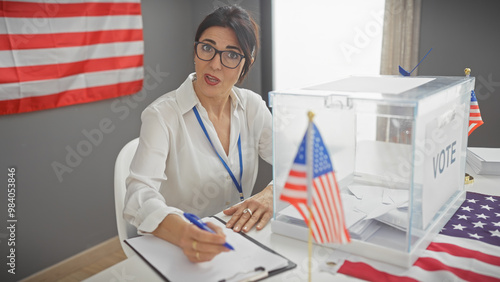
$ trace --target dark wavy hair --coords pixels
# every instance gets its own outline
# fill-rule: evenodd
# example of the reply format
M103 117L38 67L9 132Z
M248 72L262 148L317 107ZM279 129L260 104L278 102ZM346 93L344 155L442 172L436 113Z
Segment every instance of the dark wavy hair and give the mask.
M199 41L202 34L205 30L213 26L227 27L232 29L235 33L239 44L242 49L245 60L238 82L239 84L244 80L250 69L256 57L260 45L259 34L259 27L247 11L236 5L231 5L229 6L224 6L217 9L206 17L200 24L195 35L195 41Z

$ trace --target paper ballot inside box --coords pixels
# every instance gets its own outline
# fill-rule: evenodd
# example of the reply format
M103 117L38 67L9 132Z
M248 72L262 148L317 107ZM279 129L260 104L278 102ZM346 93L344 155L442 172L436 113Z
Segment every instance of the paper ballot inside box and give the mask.
M411 157L412 151L412 145L390 142L362 140L357 142L356 149L355 174L355 180L358 182L383 186L390 185L390 188L409 189L409 181L405 174L401 173L408 161Z
M406 230L408 226L408 190L394 189L378 186L356 185L349 185L348 187L350 192L354 195L355 200L354 207L350 207L355 211L365 215L365 220L374 219L380 222L384 223L401 230ZM351 213L348 209L345 213Z

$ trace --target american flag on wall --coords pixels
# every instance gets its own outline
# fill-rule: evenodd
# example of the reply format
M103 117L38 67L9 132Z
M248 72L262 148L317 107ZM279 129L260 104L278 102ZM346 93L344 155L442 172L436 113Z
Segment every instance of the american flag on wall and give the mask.
M479 193L467 192L466 200L411 268L406 269L355 256L349 256L337 272L371 281L495 281L500 281L500 197L484 195Z
M320 134L315 124L310 121L308 129L305 134L300 145L288 177L280 196L280 200L289 202L297 209L304 219L306 223L312 230L312 235L316 242L321 243L346 243L350 242L350 237L345 225L345 219L338 186L330 157ZM307 186L308 170L308 166L311 166L312 176L312 188L311 186L312 205L311 209L312 215L311 222L309 222L308 195ZM307 154L312 154L310 165L307 160ZM313 142L309 148L309 140Z
M140 0L78 0L66 1L22 0L20 1L0 1L0 114L11 114L41 110L117 97L136 93L141 89L143 80L143 36Z
M472 90L471 93L470 111L469 118L469 126L468 135L470 135L476 128L480 126L484 123L481 116L476 96L474 90Z

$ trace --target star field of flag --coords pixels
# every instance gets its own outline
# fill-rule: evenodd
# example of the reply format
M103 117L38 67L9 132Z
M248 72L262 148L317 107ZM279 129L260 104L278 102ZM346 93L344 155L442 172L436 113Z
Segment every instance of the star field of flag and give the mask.
M471 192L466 192L466 199L442 230L433 240L427 248L410 268L401 268L356 256L350 256L343 264L338 272L369 281L443 281L500 281L500 197L487 195Z
M442 230L440 234L465 238L482 241L493 245L500 246L500 197L480 194L471 192L467 192L467 198L461 206Z
M320 176L329 172L333 171L333 167L328 153L321 137L317 128L315 124L313 124L313 131L312 129L313 137L313 178ZM297 164L306 165L306 140L307 136L304 137L299 147L298 152L294 161Z

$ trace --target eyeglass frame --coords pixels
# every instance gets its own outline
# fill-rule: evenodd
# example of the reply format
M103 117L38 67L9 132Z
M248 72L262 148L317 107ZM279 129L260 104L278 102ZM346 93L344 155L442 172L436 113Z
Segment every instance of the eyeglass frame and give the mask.
M214 59L217 54L219 54L221 64L225 67L231 69L236 69L240 64L242 60L246 58L246 56L234 51L225 50L221 51L217 49L213 46L210 44L205 42L195 41L195 46L194 50L196 55L198 58L199 59L203 61L210 61ZM224 53L225 52L229 52L237 54L239 57L240 55L240 59L238 63L235 67L229 67L224 64L222 60L222 53ZM208 60L202 59L198 54L197 48L199 44L209 45L209 46L215 50L214 54L212 58Z

